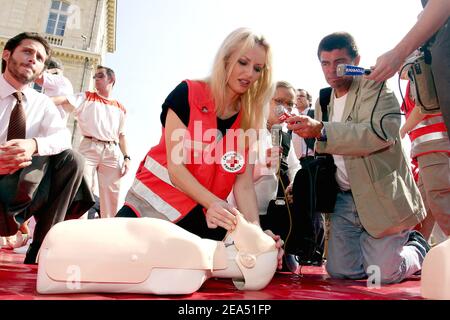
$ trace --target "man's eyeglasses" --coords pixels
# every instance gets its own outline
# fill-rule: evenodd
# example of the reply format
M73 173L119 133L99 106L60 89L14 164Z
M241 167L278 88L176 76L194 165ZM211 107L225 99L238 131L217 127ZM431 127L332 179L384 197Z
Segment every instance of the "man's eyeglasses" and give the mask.
M289 108L293 108L294 104L294 102L292 101L285 101L281 99L273 98L273 101L278 105L282 105Z
M106 75L102 73L100 73L95 75L94 74L93 79L99 78L97 79L101 79L105 77Z

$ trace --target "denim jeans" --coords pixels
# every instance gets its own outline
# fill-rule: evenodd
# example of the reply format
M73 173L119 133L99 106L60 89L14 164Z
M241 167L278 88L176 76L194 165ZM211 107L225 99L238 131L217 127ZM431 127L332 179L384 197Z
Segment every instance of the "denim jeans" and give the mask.
M420 270L423 258L416 247L412 246L404 246L407 242L410 231L406 230L400 233L377 239L371 236L364 228L360 222L355 204L351 193L344 193L340 192L338 194L334 213L331 214L331 224L328 254L326 265L326 269L331 278L348 279L364 279L371 275L374 269L379 270L379 283L394 283L399 282ZM374 216L378 213L373 212Z

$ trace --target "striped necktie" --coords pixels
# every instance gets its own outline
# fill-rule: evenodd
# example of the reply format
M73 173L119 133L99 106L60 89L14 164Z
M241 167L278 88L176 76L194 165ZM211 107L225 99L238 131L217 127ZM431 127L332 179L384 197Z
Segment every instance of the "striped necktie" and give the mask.
M16 104L13 109L11 113L8 129L7 136L7 141L14 139L25 139L26 135L26 116L25 111L22 104L23 94L20 92L16 92L12 94L17 100Z

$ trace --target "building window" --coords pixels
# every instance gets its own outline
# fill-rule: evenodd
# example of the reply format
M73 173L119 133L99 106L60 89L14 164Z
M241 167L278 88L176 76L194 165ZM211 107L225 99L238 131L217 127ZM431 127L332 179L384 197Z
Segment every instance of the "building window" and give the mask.
M70 5L62 1L53 0L51 6L46 31L45 33L60 36L64 36L67 21L69 14L69 9Z

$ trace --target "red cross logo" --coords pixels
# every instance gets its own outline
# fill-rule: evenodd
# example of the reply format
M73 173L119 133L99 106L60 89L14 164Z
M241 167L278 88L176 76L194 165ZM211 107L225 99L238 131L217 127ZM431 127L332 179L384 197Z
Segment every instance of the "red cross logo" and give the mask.
M229 167L233 168L237 165L239 164L239 160L235 157L237 156L232 155L228 160L226 160Z
M222 167L228 172L234 173L239 171L242 169L244 162L243 156L235 151L232 151L227 153L222 156Z

